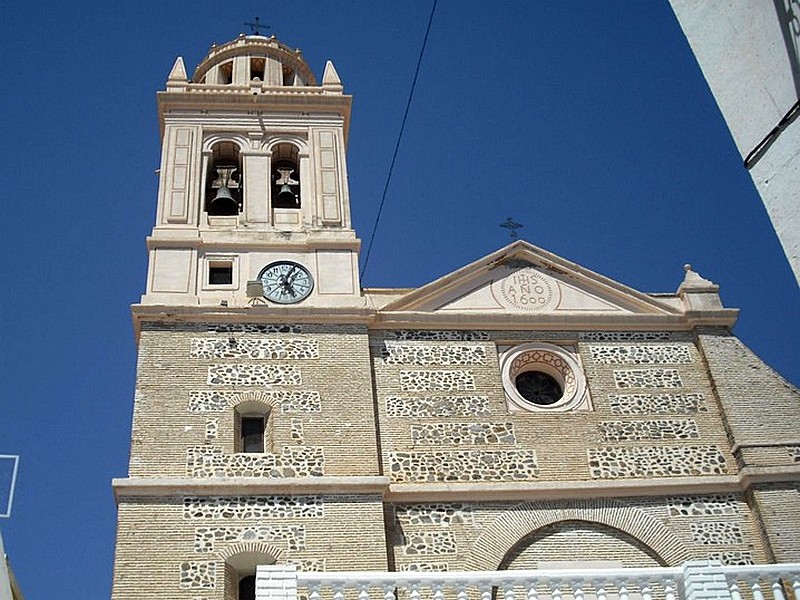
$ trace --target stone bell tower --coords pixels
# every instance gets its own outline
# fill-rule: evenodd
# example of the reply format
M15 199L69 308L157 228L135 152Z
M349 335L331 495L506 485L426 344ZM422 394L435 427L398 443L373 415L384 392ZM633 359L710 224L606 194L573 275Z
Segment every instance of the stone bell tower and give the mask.
M242 35L227 44L213 46L190 80L181 57L177 59L168 78L166 91L158 93L158 109L162 139L162 155L156 224L148 241L150 270L142 305L243 307L261 302L257 287L247 288L269 264L279 263L273 270L260 276L273 280L272 301L286 305L302 301L309 306L353 306L359 303L357 256L359 244L351 227L345 154L351 102L331 61L327 62L320 86L299 52L272 38Z
M381 494L387 482L380 474L371 386L367 319L358 274L359 241L351 227L345 155L351 102L331 61L326 64L321 86L299 52L270 37L241 35L231 42L212 48L189 80L182 58L177 59L158 98L162 153L156 222L148 241L149 263L146 291L132 311L139 351L128 476L114 480L118 517L113 599L252 600L256 564L278 563L308 570L387 567ZM351 552L354 531L360 544L358 554Z

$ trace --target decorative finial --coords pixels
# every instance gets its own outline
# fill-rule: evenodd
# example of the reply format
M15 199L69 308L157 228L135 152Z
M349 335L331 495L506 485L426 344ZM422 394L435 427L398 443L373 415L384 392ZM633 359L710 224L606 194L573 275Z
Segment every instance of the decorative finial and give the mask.
M683 266L685 273L684 279L679 289L688 290L694 290L712 288L718 289L718 286L711 281L703 277L697 272L693 268L691 264L688 263Z
M510 237L512 240L516 240L518 236L516 230L523 227L523 225L514 221L511 217L508 217L506 221L499 225L509 230Z
M243 25L250 27L252 35L261 35L259 29L264 29L269 30L271 27L268 25L260 22L260 19L257 15L254 19L254 22L247 22Z

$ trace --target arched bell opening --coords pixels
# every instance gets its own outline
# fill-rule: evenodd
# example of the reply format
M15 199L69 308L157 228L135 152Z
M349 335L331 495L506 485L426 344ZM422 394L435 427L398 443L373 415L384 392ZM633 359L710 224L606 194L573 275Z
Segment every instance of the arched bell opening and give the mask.
M228 61L219 65L217 72L217 84L228 85L232 84L233 80L233 61Z
M272 207L282 209L296 209L301 207L300 171L299 151L293 144L283 143L273 148L272 153Z
M242 209L242 193L241 160L238 146L234 142L217 142L213 147L206 188L206 212L213 216L231 216L238 215Z
M283 86L293 86L298 85L298 83L296 80L296 74L294 69L288 64L284 63L282 67ZM299 84L302 85L302 81Z
M265 81L266 65L266 57L259 57L250 57L250 81Z

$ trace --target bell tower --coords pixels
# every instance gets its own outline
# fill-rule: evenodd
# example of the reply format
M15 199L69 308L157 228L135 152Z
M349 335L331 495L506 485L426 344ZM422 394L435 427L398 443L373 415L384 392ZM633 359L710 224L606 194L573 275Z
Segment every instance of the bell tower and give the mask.
M190 80L181 57L176 60L158 100L162 150L156 222L148 239L149 265L145 294L132 309L139 349L128 474L112 483L119 510L112 599L254 600L255 565L292 565L301 570L388 568L382 496L388 480L380 472L371 377L367 311L358 276L359 242L351 226L345 157L351 102L331 61L326 64L321 86L299 52L270 37L242 35L227 44L213 46ZM352 553L352 523L358 522L359 553Z
M177 59L169 75L165 91L158 93L158 110L162 141L162 153L156 224L148 239L149 263L147 286L141 305L250 307L299 304L316 307L360 306L361 300L357 258L360 243L351 227L345 153L351 102L331 61L326 63L321 86L299 52L270 37L240 35L237 39L212 48L189 80L182 58Z

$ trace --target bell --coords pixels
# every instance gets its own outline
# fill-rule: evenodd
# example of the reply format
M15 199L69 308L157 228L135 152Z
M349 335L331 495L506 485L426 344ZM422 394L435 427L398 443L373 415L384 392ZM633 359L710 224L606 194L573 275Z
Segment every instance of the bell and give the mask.
M228 187L222 185L218 190L215 196L208 205L208 214L216 216L226 216L237 215L239 211L238 203L233 197Z
M278 200L283 204L296 204L296 198L294 193L291 188L288 184L284 183L281 187L278 194Z

